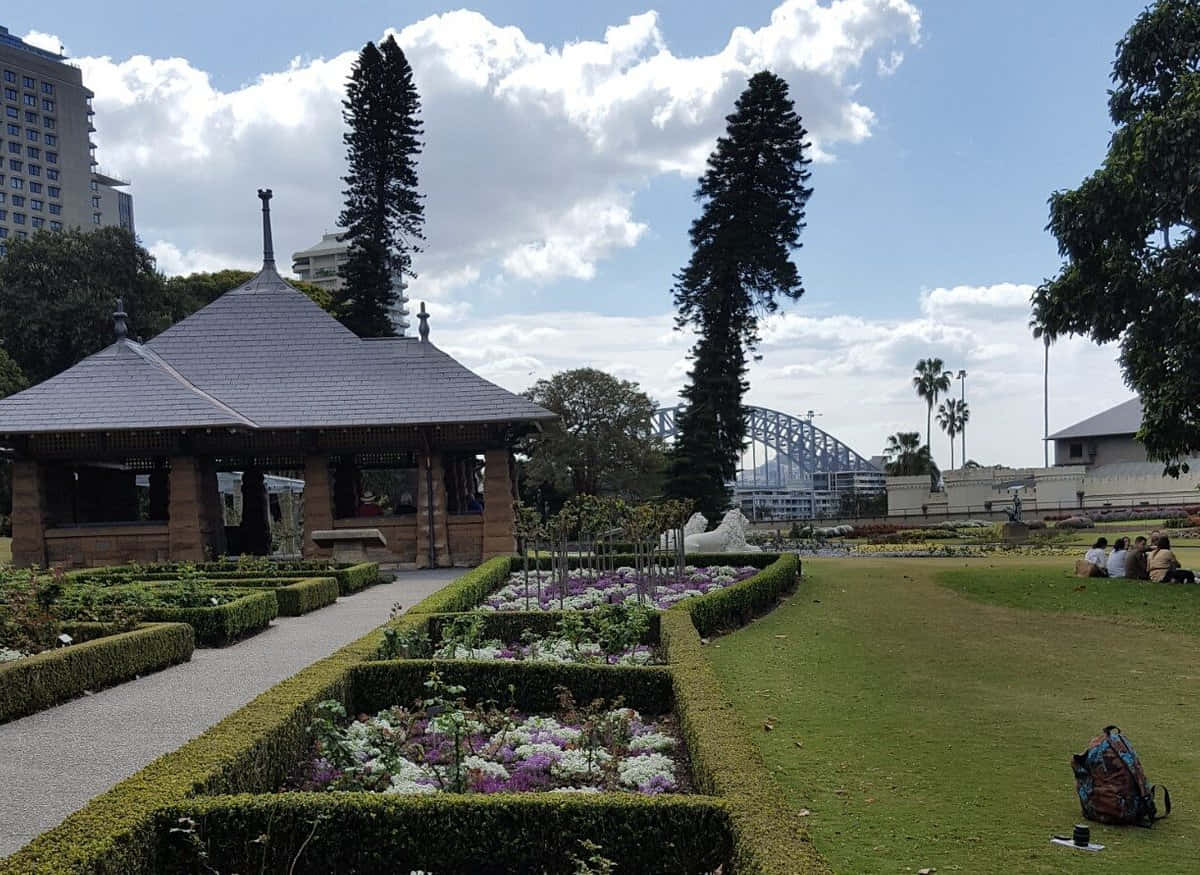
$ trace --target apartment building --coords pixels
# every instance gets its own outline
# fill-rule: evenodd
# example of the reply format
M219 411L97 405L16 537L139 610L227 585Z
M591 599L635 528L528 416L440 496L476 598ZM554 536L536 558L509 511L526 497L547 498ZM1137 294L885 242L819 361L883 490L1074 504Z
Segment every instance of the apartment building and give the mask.
M40 229L55 231L73 227L90 228L114 225L134 231L132 196L124 190L130 182L99 168L95 153L92 99L94 94L83 85L81 71L62 55L27 44L0 25L0 254L4 253L10 240L21 239Z

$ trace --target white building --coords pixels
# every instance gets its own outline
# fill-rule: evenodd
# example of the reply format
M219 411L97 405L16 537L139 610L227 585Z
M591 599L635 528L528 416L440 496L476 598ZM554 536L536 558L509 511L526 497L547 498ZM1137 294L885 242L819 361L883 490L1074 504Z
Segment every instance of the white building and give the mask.
M346 232L340 230L332 233L325 233L320 241L309 248L293 254L293 273L299 280L312 283L331 292L344 289L344 281L340 274L340 267L347 260L349 245L344 239ZM396 290L396 303L391 314L391 320L399 336L404 336L410 324L407 306L409 299L405 294L405 285L401 277L393 277L393 286Z

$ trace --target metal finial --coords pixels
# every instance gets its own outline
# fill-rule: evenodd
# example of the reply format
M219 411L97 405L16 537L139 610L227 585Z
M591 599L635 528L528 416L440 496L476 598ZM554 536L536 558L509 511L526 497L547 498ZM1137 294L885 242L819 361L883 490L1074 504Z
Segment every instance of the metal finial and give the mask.
M119 297L116 301L116 310L113 314L115 332L117 341L124 341L127 337L127 314L124 309L123 298Z
M272 189L258 189L258 197L262 200L263 224L263 238L264 256L263 265L264 269L268 267L273 269L275 265L270 218L269 202L272 197Z
M418 316L420 322L419 329L419 334L421 342L428 342L429 332L429 323L428 325L429 314L426 312L425 303L421 301Z

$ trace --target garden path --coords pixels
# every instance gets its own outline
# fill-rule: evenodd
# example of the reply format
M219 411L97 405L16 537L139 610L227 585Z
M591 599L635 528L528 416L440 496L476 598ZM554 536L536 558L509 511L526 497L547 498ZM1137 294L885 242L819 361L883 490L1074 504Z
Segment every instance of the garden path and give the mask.
M190 661L0 726L0 858L17 850L34 837L52 827L94 797L166 753L176 749L275 684L384 623L395 601L409 607L461 574L457 568L397 573L394 583L377 585L305 616L279 618L260 634L223 649L197 649Z

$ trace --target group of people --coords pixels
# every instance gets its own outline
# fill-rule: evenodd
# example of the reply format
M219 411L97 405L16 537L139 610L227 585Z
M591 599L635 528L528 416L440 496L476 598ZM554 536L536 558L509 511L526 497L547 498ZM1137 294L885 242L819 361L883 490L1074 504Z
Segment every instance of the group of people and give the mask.
M1161 582L1195 583L1195 572L1181 568L1178 560L1171 548L1169 538L1157 531L1152 532L1149 539L1139 536L1132 540L1122 537L1114 542L1111 552L1107 551L1108 543L1106 537L1099 537L1085 555L1084 560L1096 567L1098 576L1144 580Z

